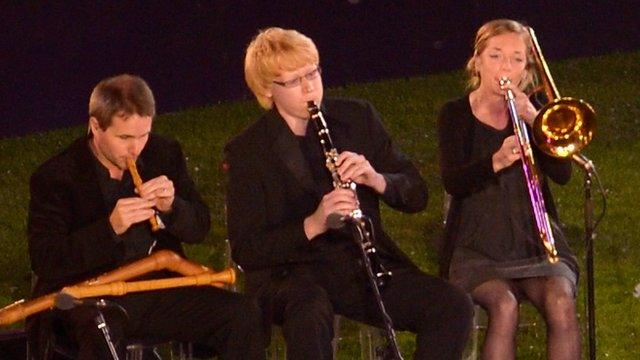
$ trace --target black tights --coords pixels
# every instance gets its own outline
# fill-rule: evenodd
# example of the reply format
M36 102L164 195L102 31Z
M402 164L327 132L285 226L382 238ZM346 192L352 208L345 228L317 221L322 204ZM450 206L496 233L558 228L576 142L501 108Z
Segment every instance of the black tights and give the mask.
M529 300L544 317L547 327L547 358L552 360L567 359L580 359L581 355L580 334L576 310L573 287L569 280L561 276L518 279L496 279L485 282L473 290L471 294L474 301L487 311L489 319L488 327L482 353L482 359L515 359L515 336L517 331L519 302L523 298Z

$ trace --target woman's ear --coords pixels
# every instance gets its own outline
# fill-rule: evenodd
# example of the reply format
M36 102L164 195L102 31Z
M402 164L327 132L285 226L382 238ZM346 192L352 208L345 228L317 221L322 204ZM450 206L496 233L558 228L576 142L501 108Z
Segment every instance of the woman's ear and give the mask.
M526 80L528 75L528 70L525 69L522 73L520 81L520 84Z

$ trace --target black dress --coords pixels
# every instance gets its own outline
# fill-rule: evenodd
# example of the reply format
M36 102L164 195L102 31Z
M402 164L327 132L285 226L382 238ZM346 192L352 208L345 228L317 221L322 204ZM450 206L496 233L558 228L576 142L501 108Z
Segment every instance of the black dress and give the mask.
M489 280L498 278L507 279L547 276L566 276L575 287L577 280L575 261L568 249L564 235L558 225L556 216L549 216L556 244L562 249L559 263L552 264L548 261L538 237L527 187L521 161L493 175L487 175L485 181L466 194L454 194L454 199L458 201L455 211L457 228L449 268L449 280L469 292L479 285ZM468 148L466 158L461 164L481 164L491 157L501 146L505 138L513 134L511 124L502 129L496 129L481 122L472 114L468 96L455 100L456 106L449 106L441 115L441 121L454 118L460 121L466 119L467 127L458 128L458 132L466 129L468 136L464 144ZM466 176L483 176L469 172ZM440 134L441 144L446 134ZM440 164L445 168L452 164ZM552 203L550 197L544 203Z

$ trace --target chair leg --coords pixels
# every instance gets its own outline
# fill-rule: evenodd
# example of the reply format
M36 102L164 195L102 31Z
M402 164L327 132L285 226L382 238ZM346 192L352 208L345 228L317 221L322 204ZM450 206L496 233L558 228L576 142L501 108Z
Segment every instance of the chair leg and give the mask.
M280 326L272 326L272 331L271 342L269 348L269 354L271 360L282 360L286 359L286 347L284 339Z
M332 347L333 359L337 359L338 350L339 348L340 336L340 332L341 316L337 315L334 316L333 324L334 336L332 340Z
M126 356L126 360L142 360L143 358L144 346L138 343L133 343L135 344L131 344L127 345L126 349L127 351Z
M478 305L474 305L474 315L472 319L472 329L469 341L465 350L463 357L463 359L468 360L475 360L479 358L479 330L486 328L486 316L483 309Z
M480 330L486 330L488 325L488 317L485 311L479 305L475 304L474 309L473 325L470 339L462 359L469 360L475 360L480 358ZM533 332L537 330L537 323L535 319L530 319L527 321L523 315L522 317L524 303L519 303L519 314L518 329L529 328L533 328Z
M193 360L193 343L189 342L174 342L171 347L170 356L171 360Z
M366 360L376 360L381 359L381 355L379 352L380 347L384 344L385 340L383 334L383 330L375 327L364 324L359 324L359 333L361 353L361 359Z
M374 359L375 351L373 345L373 341L370 330L361 326L359 330L359 334L361 353L361 359L366 360Z
M126 346L126 360L163 360L159 353L156 345L151 345L140 343L132 343Z

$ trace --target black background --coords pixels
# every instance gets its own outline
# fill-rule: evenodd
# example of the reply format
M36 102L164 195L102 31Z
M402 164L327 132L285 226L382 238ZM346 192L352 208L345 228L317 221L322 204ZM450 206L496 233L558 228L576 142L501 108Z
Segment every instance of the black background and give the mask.
M462 68L470 54L475 30L489 19L507 17L522 21L534 27L547 59L552 60L640 49L640 10L631 2L601 1L381 1L353 0L315 1L218 1L164 2L160 1L122 2L118 1L65 3L34 2L2 4L0 31L0 138L74 125L86 122L88 97L97 82L106 77L125 72L140 75L148 81L155 94L160 113L224 101L251 98L243 79L244 48L258 30L270 26L294 28L314 39L320 51L325 85L330 87L350 83L411 76Z

